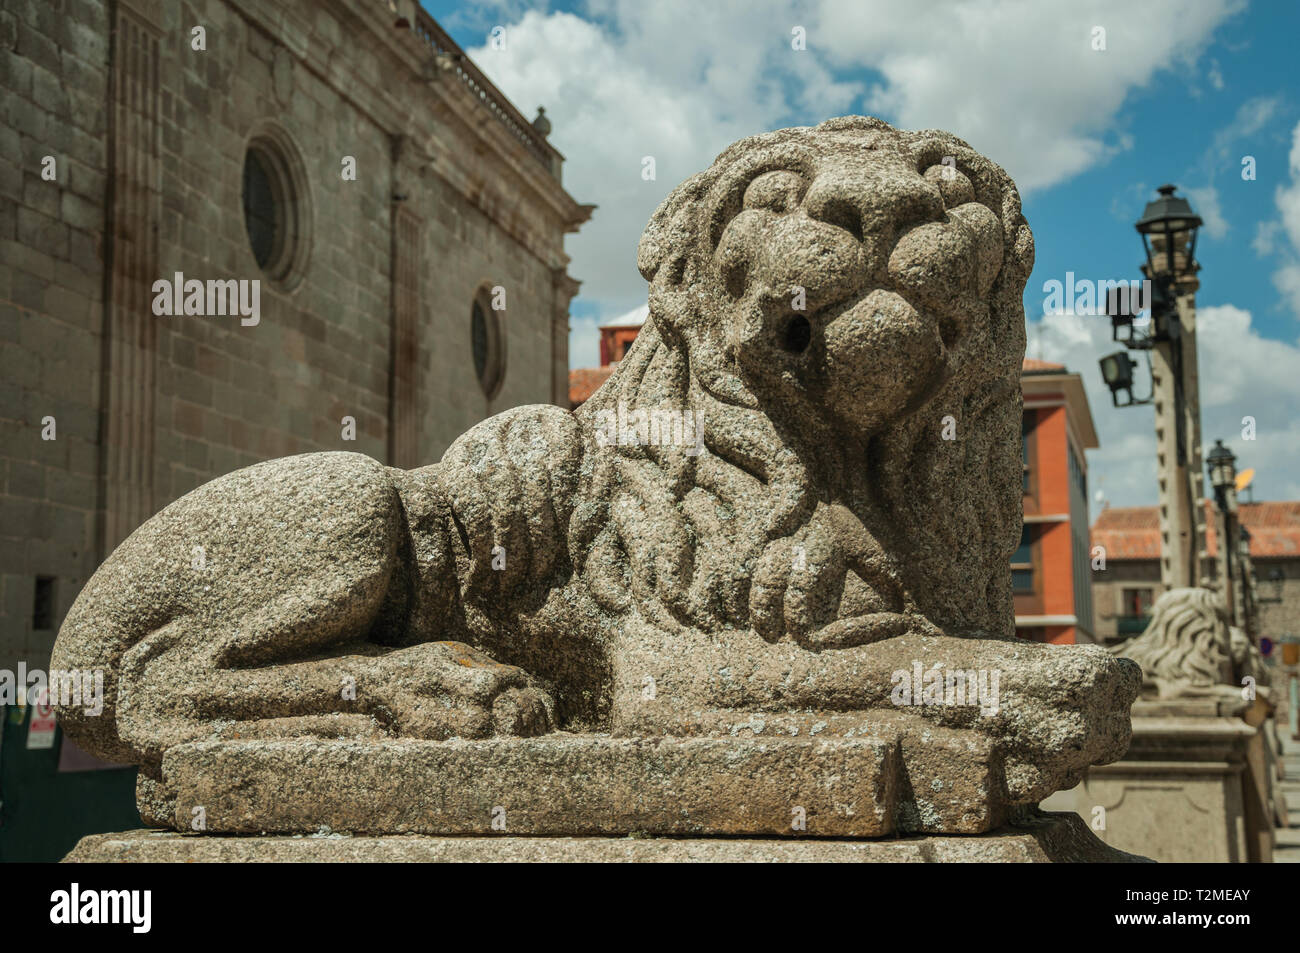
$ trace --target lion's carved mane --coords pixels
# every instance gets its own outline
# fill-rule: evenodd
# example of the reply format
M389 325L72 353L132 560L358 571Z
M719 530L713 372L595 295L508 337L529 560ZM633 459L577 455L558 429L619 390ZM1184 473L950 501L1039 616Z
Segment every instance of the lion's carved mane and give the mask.
M635 606L659 623L714 629L751 626L769 638L800 637L855 614L882 608L904 613L916 630L1009 637L1012 617L1007 561L1019 535L1019 355L1024 352L1021 289L1032 263L1032 242L1014 186L1003 171L953 136L936 132L904 133L874 119L850 118L741 140L673 192L654 214L638 249L638 265L650 284L649 319L609 382L577 412L589 429L600 414L671 407L690 409L701 423L707 453L690 457L678 448L629 444L590 453L593 495L602 504L577 531L591 534L586 570L594 596L611 612ZM786 287L765 287L752 270L740 278L718 261L733 250L721 247L760 177L796 191L837 187L836 168L817 164L831 143L857 161L903 163L918 181L947 157L977 203L994 212L1001 229L1000 267L982 299L959 302L972 316L960 332L944 326L947 364L943 380L902 412L858 432L827 406L825 380L843 372L814 312L806 380L765 378L771 362L749 350L764 325L781 320ZM889 244L872 244L869 188L888 194L893 178L872 182L848 166L837 186L864 218L846 226L863 244L868 272L882 274ZM877 228L893 241L908 227L909 207L884 205ZM840 570L828 551L831 537L856 539ZM819 274L806 275L810 312L828 303L816 300ZM884 383L896 370L883 363L869 371ZM827 644L863 636L830 631ZM790 571L801 553L812 573ZM899 633L897 622L867 639ZM785 217L804 212L787 200ZM858 389L869 402L871 377Z

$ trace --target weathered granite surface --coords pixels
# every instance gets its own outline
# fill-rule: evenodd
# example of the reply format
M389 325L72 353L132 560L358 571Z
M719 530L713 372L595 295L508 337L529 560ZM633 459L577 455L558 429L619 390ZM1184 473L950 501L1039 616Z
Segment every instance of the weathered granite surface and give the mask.
M432 742L407 739L379 741L300 739L190 743L169 750L163 761L162 780L168 804L167 825L186 830L201 807L204 829L231 833L341 831L472 835L502 829L517 834L654 834L781 835L795 831L834 837L873 837L901 831L983 832L1005 823L1000 762L989 744L975 747L961 731L924 726L925 738L905 734L908 726L885 721L793 735L775 729L763 736L618 738L607 735L557 733L538 738Z
M1047 814L979 837L933 836L856 840L713 838L471 836L467 837L302 835L254 837L189 835L144 830L84 837L64 861L73 863L264 862L542 862L560 862L877 863L924 863L1149 862L1144 858L1111 848L1099 841L1075 814Z
M358 746L356 792L384 785L400 765L385 746L395 739L472 739L611 734L616 740L731 735L768 718L817 725L854 714L908 715L892 748L904 771L954 799L929 815L905 795L891 808L887 768L843 777L833 793L881 799L854 817L902 820L907 802L935 830L989 829L1010 806L1031 804L1125 750L1138 669L1097 647L1058 647L1015 640L1008 559L1020 535L1022 294L1034 247L1014 184L998 166L943 131L901 132L876 119L849 117L741 140L672 192L652 217L637 251L651 312L634 346L605 386L575 413L547 405L515 408L473 427L433 466L402 472L355 453L309 453L238 470L191 492L145 523L110 556L79 595L54 645L54 667L104 671L107 701L98 718L71 704L59 708L66 732L91 752L141 764L140 804L147 821L176 824L178 791L223 793L216 775L183 772L178 747L223 739L249 742L256 770L334 770L324 755L340 737ZM653 798L668 798L670 777L709 783L665 741L659 761L605 739L586 751L610 784L637 771ZM291 805L300 824L315 810L364 822L344 804L314 800ZM954 676L936 692L900 690L920 672ZM365 824L406 824L405 813L378 805ZM779 759L775 768L815 785L817 771ZM540 798L542 780L520 761L517 778ZM451 753L416 763L466 770ZM220 823L251 824L232 800ZM226 749L196 748L186 770ZM273 739L318 739L292 749Z

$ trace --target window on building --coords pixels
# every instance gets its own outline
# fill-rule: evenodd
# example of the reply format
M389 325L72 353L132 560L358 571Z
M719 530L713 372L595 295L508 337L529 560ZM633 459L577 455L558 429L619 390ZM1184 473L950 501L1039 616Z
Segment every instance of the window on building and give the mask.
M1150 619L1151 610L1154 600L1154 592L1152 588L1126 588L1121 591L1121 614L1117 620L1117 634L1121 636L1137 635L1144 631Z
M287 290L295 286L301 279L306 269L311 212L305 169L294 143L281 128L273 123L262 123L256 128L244 154L241 200L245 228L253 258L266 277Z
M1033 552L1032 547L1032 526L1027 525L1022 528L1022 535L1019 545L1013 554L1011 560L1013 592L1018 593L1034 592Z
M1143 588L1129 589L1122 589L1123 610L1125 615L1132 616L1149 616L1153 602L1153 588Z
M32 629L36 631L46 631L55 629L55 578L46 576L37 576L35 580L32 617Z
M499 394L505 371L505 349L504 332L499 312L493 310L490 291L485 286L476 296L471 308L471 333L472 355L476 374L484 393L490 399Z
M246 228L254 257L259 266L265 268L272 260L278 235L283 231L282 209L277 201L271 173L266 158L257 149L250 149L246 156L243 173L243 210Z

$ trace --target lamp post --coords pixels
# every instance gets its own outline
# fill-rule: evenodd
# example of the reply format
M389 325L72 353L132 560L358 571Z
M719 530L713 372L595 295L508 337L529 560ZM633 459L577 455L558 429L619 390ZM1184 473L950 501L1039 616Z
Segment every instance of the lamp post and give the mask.
M1208 573L1202 491L1195 303L1199 266L1194 257L1197 233L1202 222L1185 198L1175 196L1176 187L1168 184L1158 188L1159 198L1147 204L1135 227L1142 238L1147 261L1141 266L1150 292L1144 296L1151 313L1150 331L1141 334L1134 326L1129 295L1112 296L1108 303L1113 338L1130 350L1148 351L1153 389L1149 398L1138 400L1132 396L1132 361L1121 351L1101 359L1101 369L1116 406L1153 403L1155 408L1161 542L1161 578L1164 588L1197 586Z
M1215 494L1216 506L1215 511L1217 546L1218 577L1230 616L1237 625L1243 624L1243 601L1240 597L1237 573L1240 560L1234 560L1234 552L1240 552L1240 536L1244 528L1239 525L1236 486L1236 457L1220 440L1216 440L1215 445L1205 457L1210 484Z
M1239 525L1240 545L1238 561L1238 584L1237 613L1238 623L1247 633L1251 641L1258 647L1262 636L1259 615L1257 578L1255 573L1251 551L1251 534L1244 525Z

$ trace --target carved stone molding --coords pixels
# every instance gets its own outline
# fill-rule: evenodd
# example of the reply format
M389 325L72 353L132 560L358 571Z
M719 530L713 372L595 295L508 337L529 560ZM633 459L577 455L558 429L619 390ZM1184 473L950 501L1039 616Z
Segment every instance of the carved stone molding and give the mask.
M110 135L111 193L107 324L104 339L104 437L101 456L103 516L100 552L107 554L154 511L153 484L157 328L150 304L150 286L158 277L158 230L160 218L159 97L160 33L151 21L157 4L120 3L113 28Z
M393 269L389 457L391 465L409 469L419 465L418 428L418 329L420 308L419 271L421 262L422 224L420 219L400 203L394 203L393 222Z

